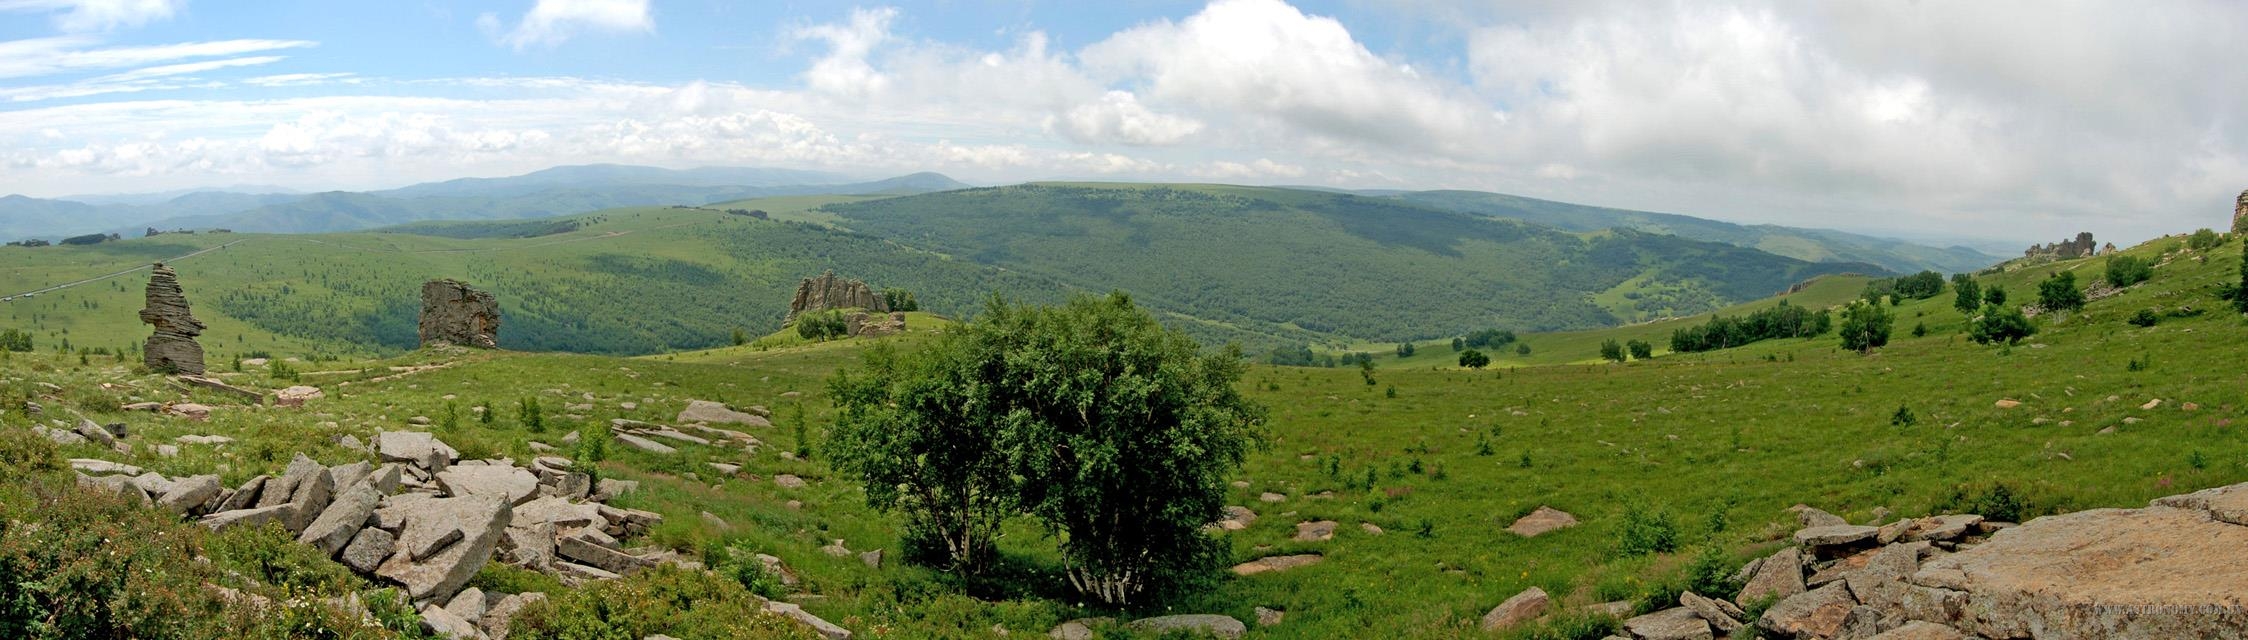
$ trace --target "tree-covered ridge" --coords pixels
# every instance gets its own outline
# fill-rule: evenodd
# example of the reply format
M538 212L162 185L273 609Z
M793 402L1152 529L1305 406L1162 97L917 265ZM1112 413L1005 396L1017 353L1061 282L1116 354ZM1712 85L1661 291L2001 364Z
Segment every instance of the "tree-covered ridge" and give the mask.
M852 229L1089 290L1124 289L1150 307L1275 338L1296 338L1301 332L1388 341L1450 336L1494 325L1541 331L1609 326L1619 319L1592 296L1630 285L1700 291L1667 309L1682 316L1772 294L1813 275L1881 271L1870 264L1812 264L1740 247L1626 230L1580 235L1532 224L1495 220L1385 199L1311 191L1249 187L1029 184L823 206Z

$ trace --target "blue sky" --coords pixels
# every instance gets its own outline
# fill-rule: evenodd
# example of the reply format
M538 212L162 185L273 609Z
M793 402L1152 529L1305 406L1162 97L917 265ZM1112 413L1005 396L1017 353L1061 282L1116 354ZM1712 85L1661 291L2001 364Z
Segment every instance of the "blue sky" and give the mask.
M2248 79L2233 67L2248 29L2248 6L2211 0L2144 4L2069 2L1896 3L1883 0L1654 2L1591 0L1249 0L1066 2L978 0L883 3L555 0L272 3L213 0L0 0L0 192L52 196L257 184L300 189L365 189L595 162L792 167L877 177L931 169L982 184L1060 178L1475 189L1742 221L1959 236L2060 237L2082 229L2124 240L2218 224L2248 177Z

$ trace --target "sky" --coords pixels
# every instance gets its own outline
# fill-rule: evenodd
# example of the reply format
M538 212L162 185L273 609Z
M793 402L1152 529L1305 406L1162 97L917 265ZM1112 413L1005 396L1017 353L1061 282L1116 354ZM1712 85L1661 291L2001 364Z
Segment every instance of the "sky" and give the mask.
M302 190L373 189L461 177L514 175L557 165L754 166L825 170L870 178L932 170L980 185L1047 179L1186 181L1392 189L1470 189L1722 219L1935 237L2054 241L2083 230L2123 242L2226 223L2248 172L2248 2L2182 0L2158 2L1832 0L1825 2L1210 0L831 2L683 0L268 2L209 0L0 0L0 192L44 197L256 185Z

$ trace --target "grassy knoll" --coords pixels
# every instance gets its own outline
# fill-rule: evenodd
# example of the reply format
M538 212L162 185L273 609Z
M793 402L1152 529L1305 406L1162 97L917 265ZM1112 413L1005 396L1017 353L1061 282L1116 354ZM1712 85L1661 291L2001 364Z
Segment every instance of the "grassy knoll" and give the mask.
M1237 561L1288 553L1323 553L1320 564L1218 582L1162 610L1222 613L1252 621L1254 606L1287 610L1283 625L1251 631L1255 638L1482 638L1474 620L1502 599L1534 584L1558 596L1562 610L1605 600L1669 601L1683 581L1684 564L1706 546L1739 561L1780 543L1789 504L1807 503L1861 522L1879 508L1905 515L1988 507L1999 483L2019 498L2020 517L2087 507L2138 505L2153 497L2248 480L2248 374L2236 362L2248 325L2212 297L2213 287L2239 274L2239 240L2196 254L2172 238L2129 250L2159 262L2154 279L2064 317L2038 317L2039 334L2011 349L1968 342L1948 294L1899 306L1893 342L1869 356L1840 350L1834 335L1620 364L1544 364L1473 372L1449 365L1449 347L1428 342L1422 356L1374 372L1371 386L1353 369L1252 367L1244 391L1272 408L1271 447L1252 456L1229 500L1262 516L1246 530L1228 533ZM998 625L1018 635L1084 615L1137 615L1084 608L1062 588L1050 540L1020 523L1000 541L1007 568L997 580L970 585L896 561L896 518L867 510L860 490L822 465L818 437L830 418L823 380L854 361L868 342L774 343L630 359L546 353L414 353L383 361L304 365L353 372L316 375L330 396L302 410L230 408L224 398L193 394L223 407L209 424L111 411L119 402L175 395L125 364L42 353L9 355L0 430L28 427L19 402L36 396L53 411L81 410L157 441L188 433L219 433L243 439L219 450L192 444L178 459L144 453L125 460L171 476L212 471L232 482L279 469L298 450L332 464L366 455L333 444L334 438L402 427L407 416L434 416L440 436L467 455L530 456L530 444L621 417L664 422L691 398L770 407L777 426L756 433L771 446L754 455L688 446L672 457L613 450L601 473L646 483L626 504L666 514L651 540L687 551L727 542L780 556L806 578L807 610L874 637L982 637ZM1661 346L1670 329L1661 323L1579 334L1529 336L1537 363L1586 361L1599 340L1644 335ZM1676 531L1675 551L1622 556L1619 531L1632 512ZM2073 268L2087 281L2105 264L2097 258L2050 264L1986 277L2025 303L2046 273ZM1585 524L1529 540L1503 531L1513 518L1543 504L1574 512ZM1795 295L1794 302L1833 304L1864 285L1834 278ZM816 550L839 538L852 550L889 549L892 561L877 569ZM1294 542L1295 523L1326 518L1343 524L1331 542ZM2141 329L2123 321L2139 309L2207 309ZM894 342L908 348L942 323L919 314ZM515 416L521 399L537 398L547 419L535 431ZM377 381L393 366L448 362L452 365ZM786 472L809 480L806 489L780 489L769 478ZM229 376L244 384L281 385L254 370ZM720 475L705 462L746 463L740 475ZM489 425L478 421L472 408L488 401L498 414ZM64 456L119 457L78 446ZM724 529L700 521L705 510L731 524Z

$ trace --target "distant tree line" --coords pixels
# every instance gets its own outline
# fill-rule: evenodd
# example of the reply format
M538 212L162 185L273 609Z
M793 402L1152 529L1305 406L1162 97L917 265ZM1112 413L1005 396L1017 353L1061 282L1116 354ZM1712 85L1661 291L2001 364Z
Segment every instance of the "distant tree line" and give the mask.
M1672 351L1682 353L1701 352L1735 347L1767 339L1806 338L1826 334L1832 327L1832 318L1826 310L1813 312L1806 308L1790 304L1784 298L1778 305L1739 317L1714 317L1703 325L1681 328L1674 331L1670 343Z

